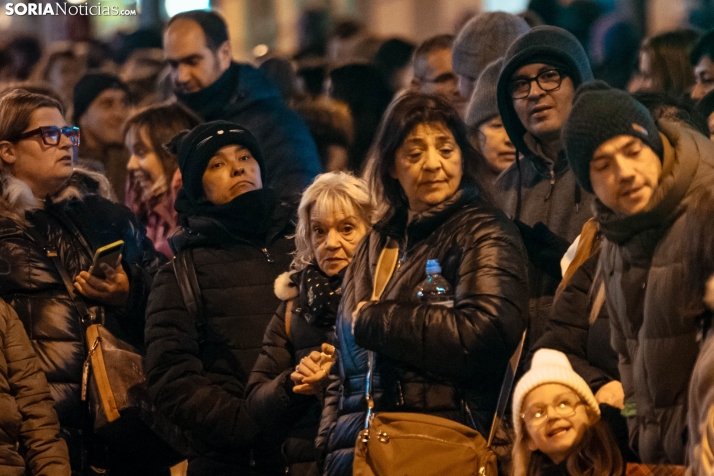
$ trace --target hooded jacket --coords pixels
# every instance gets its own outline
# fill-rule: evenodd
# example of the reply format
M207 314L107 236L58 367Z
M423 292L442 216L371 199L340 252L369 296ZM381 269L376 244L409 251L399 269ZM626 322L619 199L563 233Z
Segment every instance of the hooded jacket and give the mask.
M13 307L22 321L47 378L60 422L62 435L68 442L73 470L79 472L83 469L82 448L90 443L91 437L83 438L82 434L86 425L86 406L80 399L82 368L87 352L81 319L54 264L32 234L41 234L49 244L54 245L68 274L72 277L91 266L94 252L98 247L123 239L122 263L130 282L130 295L125 308L106 307L87 298L83 298L88 307L96 307L97 318L117 337L139 348L143 348L144 313L152 276L164 260L146 237L143 228L129 210L104 198L109 193L109 185L104 177L76 169L66 186L54 197L43 204L35 198L25 183L9 175L1 176L0 220L0 296Z
M510 217L528 226L522 227L523 237L529 252L530 325L529 332L529 341L534 342L544 333L554 294L560 281L559 262L567 247L576 238L585 222L592 217L593 196L580 188L563 152L553 161L543 156L535 139L525 128L518 117L514 108L514 101L509 92L509 84L514 73L522 66L534 63L549 63L566 70L575 87L593 79L588 59L581 45L574 36L562 29L550 26L540 26L521 36L511 45L505 56L497 87L498 108L505 128L512 142L522 157L499 176L495 183L493 194L495 203ZM533 227L538 223L544 224L543 233L530 233L527 227ZM552 247L552 256L539 257L540 251ZM548 268L557 270L549 273Z
M190 250L201 294L204 326L200 334L195 321L187 309L175 275L173 262L162 268L156 275L147 306L146 339L146 369L148 390L157 407L186 432L195 453L189 459L189 475L221 475L284 474L285 462L280 455L264 454L263 449L272 450L275 445L259 443L261 427L246 409L244 396L249 375L261 350L261 342L266 329L280 301L273 293L273 282L278 275L289 267L295 244L286 236L293 232L291 208L282 203L275 206L264 239L248 238L231 233L216 219L203 216L190 216L170 241L175 252Z
M451 419L476 428L487 437L508 360L517 346L527 321L525 252L516 228L503 214L484 201L475 190L463 189L450 198L407 223L407 210L398 210L375 226L358 247L343 282L343 297L336 326L338 359L333 366L317 441L318 449L326 453L324 475L351 475L355 442L365 420L365 379L368 366L368 349L375 352L374 388L375 410L427 413ZM445 277L454 291L454 308L418 302L415 289L426 278L425 267L427 259L438 259ZM370 300L377 260L389 237L400 242L400 260L379 301L363 306L352 332L352 313L360 302Z
M596 217L605 237L601 257L606 293L605 301L610 316L613 348L619 353L619 369L624 390L631 440L643 463L683 464L685 459L688 385L699 350L703 304L691 306L683 287L687 285L684 267L685 239L687 232L684 226L690 201L701 189L714 187L714 144L705 137L686 126L662 120L657 123L664 146L663 169L659 184L645 209L632 216L618 217L598 201Z
M315 144L305 123L292 111L285 106L277 89L259 70L247 64L232 63L219 79L211 85L195 93L177 94L178 100L194 111L206 121L225 120L238 124L250 130L255 136L263 151L267 167L267 181L266 185L277 191L281 198L289 198L293 201L299 200L299 196L321 170L320 161Z
M59 423L47 382L31 344L14 310L6 303L0 300L0 409L0 473L9 476L23 476L27 467L33 476L70 476L69 457L65 441L59 438ZM24 456L19 450L20 445L23 449Z

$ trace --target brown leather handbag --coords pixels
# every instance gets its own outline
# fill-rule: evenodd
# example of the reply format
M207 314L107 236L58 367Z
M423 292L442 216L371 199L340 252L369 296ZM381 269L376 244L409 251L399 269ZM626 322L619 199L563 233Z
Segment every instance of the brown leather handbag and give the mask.
M498 474L496 457L490 446L503 414L513 380L514 373L523 345L523 338L512 358L502 388L488 443L478 431L462 424L445 418L419 413L395 412L384 412L374 413L374 402L372 396L372 373L374 366L374 352L368 351L369 366L366 380L365 395L368 407L364 430L360 432L356 442L353 469L353 476L494 476ZM398 246L391 240L380 254L375 274L372 300L379 300L393 272L398 256Z

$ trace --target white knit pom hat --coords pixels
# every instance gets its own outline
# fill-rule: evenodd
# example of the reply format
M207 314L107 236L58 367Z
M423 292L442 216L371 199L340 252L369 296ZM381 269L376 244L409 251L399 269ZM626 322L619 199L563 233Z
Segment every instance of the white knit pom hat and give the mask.
M557 350L544 348L536 351L533 357L531 367L519 381L513 395L513 421L516 437L520 436L522 429L522 420L521 416L523 401L530 391L543 384L554 383L563 385L573 390L585 403L594 414L600 415L599 406L592 392L584 379L574 372L566 355Z

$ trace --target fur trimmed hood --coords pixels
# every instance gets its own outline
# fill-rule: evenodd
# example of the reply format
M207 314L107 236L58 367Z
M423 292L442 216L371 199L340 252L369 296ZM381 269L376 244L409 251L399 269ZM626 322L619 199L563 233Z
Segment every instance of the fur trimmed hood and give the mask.
M286 301L298 297L298 288L292 278L298 271L292 270L280 274L276 279L274 283L274 294L282 301Z
M34 196L29 186L24 182L16 178L4 170L0 170L0 216L6 216L24 221L25 213L35 209L42 208L43 202ZM101 174L76 167L70 178L62 189L52 197L53 202L60 202L72 198L81 199L88 195L98 195L109 200L116 201L108 180Z

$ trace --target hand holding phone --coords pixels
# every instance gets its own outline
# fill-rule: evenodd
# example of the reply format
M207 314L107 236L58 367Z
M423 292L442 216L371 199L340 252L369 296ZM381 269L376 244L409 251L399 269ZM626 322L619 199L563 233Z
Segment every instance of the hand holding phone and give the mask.
M97 250L91 268L87 271L80 272L75 281L74 287L83 295L105 304L120 307L126 305L130 289L128 277L121 264L121 249L123 240L110 244Z
M89 270L89 274L100 279L105 279L105 274L102 268L102 264L105 264L115 269L116 264L121 253L124 242L121 240L117 241L104 246L96 250L93 260L93 262Z

